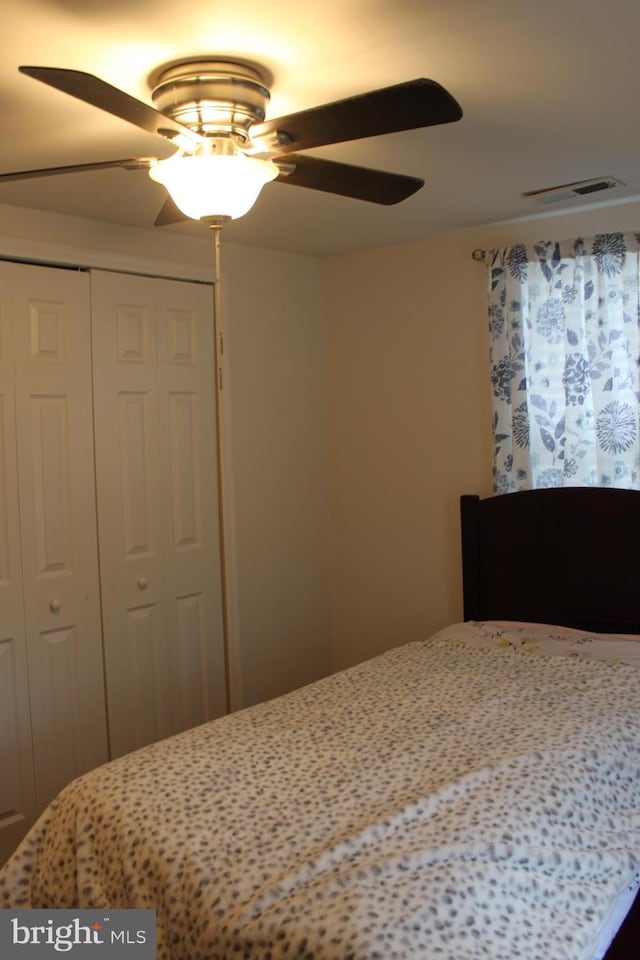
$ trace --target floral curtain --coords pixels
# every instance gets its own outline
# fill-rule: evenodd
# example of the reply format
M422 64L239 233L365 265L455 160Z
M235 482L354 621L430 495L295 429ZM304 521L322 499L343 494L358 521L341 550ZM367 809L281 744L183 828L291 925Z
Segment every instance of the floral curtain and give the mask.
M640 352L640 233L617 233L560 242L550 241L495 250L489 254L489 312L491 381L493 389L494 487L495 493L550 486L613 486L635 488L640 486L639 372Z

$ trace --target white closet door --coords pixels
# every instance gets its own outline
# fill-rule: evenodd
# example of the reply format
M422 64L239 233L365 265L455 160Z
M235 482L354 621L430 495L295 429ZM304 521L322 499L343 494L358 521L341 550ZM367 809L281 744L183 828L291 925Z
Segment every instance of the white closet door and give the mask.
M5 861L33 821L36 811L36 805L27 674L27 666L18 507L17 456L15 437L15 386L13 364L13 335L11 319L10 266L0 263L0 612L0 749L1 765L0 788L0 865Z
M158 340L159 426L162 491L167 629L171 638L173 730L183 730L226 712L226 689L222 606L218 482L217 478L213 317L212 287L173 281L157 281L158 298Z
M11 264L11 276L16 392L16 417L23 575L32 730L38 804L40 808L74 777L107 760L107 746L95 513L90 332L89 276L72 271Z
M92 274L92 315L97 487L105 660L111 756L116 756L171 733L169 666L163 584L161 513L158 488L161 466L159 458L157 416L157 379L154 289L145 278L96 272Z
M105 655L111 753L114 757L225 712L225 689L215 457L215 395L213 381L212 292L207 286L98 272L92 273L96 455Z

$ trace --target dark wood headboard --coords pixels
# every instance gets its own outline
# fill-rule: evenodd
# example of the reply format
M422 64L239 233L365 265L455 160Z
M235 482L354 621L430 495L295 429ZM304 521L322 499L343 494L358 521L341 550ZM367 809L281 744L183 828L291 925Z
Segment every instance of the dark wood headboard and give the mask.
M461 496L464 619L469 620L516 620L565 625L599 632L640 633L640 491L609 488L571 487L518 492L486 498L470 495Z

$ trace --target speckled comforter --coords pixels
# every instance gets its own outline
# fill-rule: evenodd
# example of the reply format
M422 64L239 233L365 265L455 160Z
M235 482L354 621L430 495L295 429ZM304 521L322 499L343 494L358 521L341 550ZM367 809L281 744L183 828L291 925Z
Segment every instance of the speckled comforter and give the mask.
M523 636L467 623L450 627L424 642L412 643L281 698L234 714L114 761L73 782L49 807L0 876L0 904L6 907L154 907L157 912L158 957L192 960L312 958L316 960L433 960L437 958L509 960L591 960L609 905L640 868L640 676L633 666L571 656L548 656Z

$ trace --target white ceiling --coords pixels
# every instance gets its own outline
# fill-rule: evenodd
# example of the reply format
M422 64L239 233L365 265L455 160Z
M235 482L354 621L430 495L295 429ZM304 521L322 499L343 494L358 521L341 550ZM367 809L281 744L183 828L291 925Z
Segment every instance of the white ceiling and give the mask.
M150 103L148 77L164 63L193 55L236 56L260 63L273 75L269 118L422 76L436 80L451 92L465 111L461 122L309 151L315 155L421 177L427 186L399 206L384 207L276 183L267 185L252 212L224 228L227 241L315 255L420 239L441 232L540 213L541 209L522 193L610 174L627 185L607 194L565 204L564 209L640 196L637 45L640 34L640 2L627 0L437 0L183 0L180 4L166 0L2 0L2 29L0 35L0 172L172 152L160 139L18 73L19 64L64 67L88 71ZM0 202L150 228L166 193L142 171L113 170L0 185ZM190 223L158 229L206 235L206 226Z

